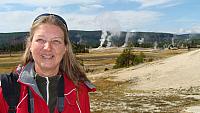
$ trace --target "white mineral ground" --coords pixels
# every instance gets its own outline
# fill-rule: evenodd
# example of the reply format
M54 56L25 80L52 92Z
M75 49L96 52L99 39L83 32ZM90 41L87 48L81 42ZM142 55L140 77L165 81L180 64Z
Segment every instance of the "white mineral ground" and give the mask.
M95 74L93 75L88 75L91 77L113 76L115 76L116 77L112 80L119 81L133 80L137 82L136 86L135 84L130 86L131 89L142 90L157 90L165 88L167 89L169 88L173 88L177 89L182 88L189 88L195 86L200 86L200 49L186 53L177 55L172 57L157 61L149 63L147 63L132 67L119 70L113 70L102 73ZM185 111L189 112L200 113L200 107L198 106L192 106L194 107L190 107Z
M119 70L113 70L101 73L88 75L90 76L88 77L97 77L112 76L116 77L112 80L119 81L123 81L137 79L137 85L132 86L133 89L148 90L154 90L166 88L188 88L194 86L200 86L200 49L186 53L177 55L172 57L157 61L149 63L142 64L137 66L129 67L131 68L126 68Z

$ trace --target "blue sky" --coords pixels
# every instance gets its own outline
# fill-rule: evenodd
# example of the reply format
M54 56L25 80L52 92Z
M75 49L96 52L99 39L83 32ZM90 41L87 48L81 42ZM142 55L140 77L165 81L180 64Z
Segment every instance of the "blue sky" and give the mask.
M0 0L0 32L20 32L29 31L32 22L36 16L42 13L55 13L61 15L66 21L70 30L87 30L85 31L94 30L100 30L123 31L145 31L177 33L200 33L200 0Z

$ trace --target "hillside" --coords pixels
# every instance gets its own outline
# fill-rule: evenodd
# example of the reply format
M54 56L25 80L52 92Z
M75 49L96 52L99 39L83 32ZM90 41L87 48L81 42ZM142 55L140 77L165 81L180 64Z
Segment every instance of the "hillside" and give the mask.
M68 32L70 33L69 34L70 40L74 43L80 43L85 44L92 47L98 47L99 43L100 43L99 41L101 36L101 32L99 31L79 31L72 30ZM3 46L9 46L10 44L15 45L17 43L24 43L27 36L28 36L28 32L17 32L13 33L0 33L0 49Z
M69 33L70 40L74 43L77 44L85 45L90 48L96 48L100 46L105 47L117 47L124 46L129 44L133 44L136 48L137 47L153 48L154 47L165 48L169 47L171 45L179 48L182 47L187 47L188 45L192 47L197 47L200 43L200 34L185 34L179 35L168 33L145 32L117 32L119 33L108 31L86 31L70 30ZM5 50L5 48L9 48L11 46L19 46L23 48L25 40L28 34L27 32L17 32L13 33L0 33L0 50Z

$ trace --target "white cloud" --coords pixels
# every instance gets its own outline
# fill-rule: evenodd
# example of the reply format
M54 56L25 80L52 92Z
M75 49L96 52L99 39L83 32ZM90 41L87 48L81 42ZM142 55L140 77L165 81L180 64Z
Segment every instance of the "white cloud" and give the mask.
M42 13L50 11L49 10L49 8L37 8L36 10L32 11L14 11L0 12L0 17L3 17L1 18L0 27L0 32L20 32L29 31L29 29L35 17Z
M200 25L194 25L196 26L192 26L191 28L180 28L177 33L179 34L188 33L200 33Z
M58 8L56 9L49 7L51 8L46 7L48 8L38 8L32 11L20 11L0 12L0 15L1 19L0 26L0 32L18 32L29 31L29 29L34 18L38 15L45 12L55 13L62 16L67 22L68 26L70 30L111 30L118 31L122 30L125 31L130 31L133 29L137 29L144 28L146 25L151 24L157 20L158 20L160 16L162 16L160 13L151 11L112 11L99 14L94 14L76 13L62 12L62 10ZM95 6L98 7L102 7L100 6Z
M72 26L69 28L73 29L92 30L100 30L98 29L105 30L119 31L122 30L129 31L133 29L138 29L142 27L144 27L148 24L150 24L158 20L161 15L161 14L156 12L150 11L112 11L110 12L106 12L99 15L79 15L81 14L73 15L75 14L71 15L68 14L68 18L70 18L68 21L69 26Z
M98 26L96 26L95 17L94 15L90 15L76 14L65 14L61 17L64 17L67 22L68 26L70 30L97 30L98 28Z
M160 13L151 11L130 11L132 10L124 11L108 11L104 13L100 13L104 10L105 10L103 5L102 4L103 1L99 0L56 0L58 1L52 0L0 0L0 5L3 6L9 6L4 8L7 8L12 9L12 5L9 4L15 4L28 5L35 6L38 8L32 11L22 11L18 10L14 11L0 12L0 17L6 17L0 20L2 21L6 21L0 23L0 32L24 31L28 31L32 21L38 14L49 12L58 14L64 17L67 21L69 28L69 29L90 30L98 30L102 29L115 30L119 31L120 30L127 30L129 31L133 29L141 29L139 28L145 27L146 24L150 24L159 18L161 15ZM80 9L78 11L69 13L70 12L65 12L60 9L60 6L74 4L78 5ZM148 4L148 2L144 0L141 0L143 4ZM110 3L120 1L118 0L111 0Z
M175 2L173 3L166 4L162 6L163 8L174 7L183 3L179 2Z
M116 18L117 16L121 26L123 26L122 29L127 29L125 30L134 29L138 29L142 27L144 27L148 24L150 24L156 22L156 20L158 20L161 15L162 17L162 14L157 12L149 11L127 11L125 12L121 11L117 11L116 13L115 11Z
M176 20L174 21L183 27L178 28L177 31L178 34L187 33L200 33L200 20L198 19L193 18L189 17L181 17Z
M117 15L114 14L114 12L103 12L105 13L100 13L102 14L97 15L95 20L97 24L98 27L99 25L99 29L103 30L106 31L104 30L114 31L116 32L121 30L120 21L119 23L118 17L116 18Z
M92 5L80 5L80 12L87 13L91 13L98 12L105 7L99 4L94 4Z
M23 31L27 31L29 26L31 25L30 17L32 17L32 16L31 12L28 12L24 11L22 12L4 12L6 13L2 12L0 13L0 17L2 17L4 18L1 18L0 27L0 32L12 32Z
M193 26L191 30L191 33L200 33L200 26Z
M73 4L95 4L100 3L100 0L0 0L0 4L2 5L9 4L20 4L27 5L42 6L44 7L55 6L53 7L66 5Z
M141 7L139 8L143 8L155 6L160 6L161 5L165 7L170 7L178 5L180 3L176 3L181 0L131 0L129 1L137 2L141 4Z

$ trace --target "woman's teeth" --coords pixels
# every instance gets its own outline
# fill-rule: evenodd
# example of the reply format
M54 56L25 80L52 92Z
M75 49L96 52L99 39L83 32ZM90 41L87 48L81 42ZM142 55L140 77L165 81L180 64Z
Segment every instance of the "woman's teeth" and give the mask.
M42 58L46 59L50 59L54 57L53 55L42 55Z

